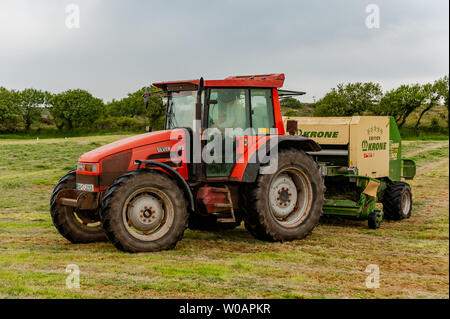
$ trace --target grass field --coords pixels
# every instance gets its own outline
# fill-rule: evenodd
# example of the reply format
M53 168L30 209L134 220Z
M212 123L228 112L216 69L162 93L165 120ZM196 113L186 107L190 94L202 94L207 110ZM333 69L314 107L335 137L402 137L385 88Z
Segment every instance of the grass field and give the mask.
M116 136L39 140L0 140L0 298L287 298L449 298L449 141L406 141L404 149L406 155L416 160L418 167L418 176L411 182L415 201L411 219L398 222L384 221L379 230L368 230L366 222L337 219L324 220L307 239L288 243L268 243L255 240L242 226L234 230L217 233L187 230L183 239L174 250L155 253L129 254L120 252L109 243L78 245L71 244L58 234L51 221L49 213L49 199L54 185L65 172L73 168L79 155L89 150L122 137ZM80 269L80 290L66 289L66 267L70 264L77 264ZM377 264L380 270L380 289L368 289L365 285L368 264Z

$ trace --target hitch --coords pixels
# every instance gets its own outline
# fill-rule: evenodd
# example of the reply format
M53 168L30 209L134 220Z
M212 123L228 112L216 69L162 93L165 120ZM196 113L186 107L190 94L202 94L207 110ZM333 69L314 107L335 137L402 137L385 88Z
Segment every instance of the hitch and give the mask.
M58 194L56 198L57 203L63 206L68 206L80 209L81 210L96 210L99 205L99 201L100 197L98 192L90 192L72 189L67 190L61 190Z

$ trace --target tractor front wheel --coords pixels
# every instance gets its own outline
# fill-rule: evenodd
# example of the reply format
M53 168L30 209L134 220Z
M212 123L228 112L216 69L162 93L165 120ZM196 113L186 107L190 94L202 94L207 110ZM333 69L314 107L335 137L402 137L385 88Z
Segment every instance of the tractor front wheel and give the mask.
M100 223L100 218L97 211L89 211L79 210L72 207L60 205L56 201L56 197L61 190L76 188L76 170L71 170L64 176L63 176L55 187L50 202L50 210L53 223L61 235L73 243L86 243L102 241L106 241L107 239Z
M188 218L187 204L183 193L175 181L162 172L140 170L127 173L118 178L108 189L105 193L101 212L102 225L109 239L118 249L129 252L151 252L172 249L181 238L187 226Z
M278 155L278 170L273 174L260 175L255 183L246 187L243 193L244 215L245 226L253 236L261 240L276 241L284 241L301 239L310 234L319 221L324 203L324 185L316 163L304 151L295 149L283 149Z
M411 190L410 185L404 182L394 182L388 186L384 192L382 202L383 206L384 218L394 220L399 220L408 218L411 216L412 204L412 194Z

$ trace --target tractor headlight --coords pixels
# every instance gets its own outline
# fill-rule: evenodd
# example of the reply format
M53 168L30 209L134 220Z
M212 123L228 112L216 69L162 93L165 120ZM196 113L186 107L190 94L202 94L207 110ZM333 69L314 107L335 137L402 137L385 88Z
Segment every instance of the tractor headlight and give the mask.
M77 171L86 172L98 172L98 164L90 164L78 163L77 166Z

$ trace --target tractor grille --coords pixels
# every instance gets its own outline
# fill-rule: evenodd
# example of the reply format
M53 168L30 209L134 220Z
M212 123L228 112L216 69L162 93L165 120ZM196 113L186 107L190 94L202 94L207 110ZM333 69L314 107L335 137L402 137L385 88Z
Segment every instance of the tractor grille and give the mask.
M106 159L102 161L102 172L99 179L100 187L107 187L112 184L115 179L127 172L130 162L132 154L131 151L127 152L121 153Z

